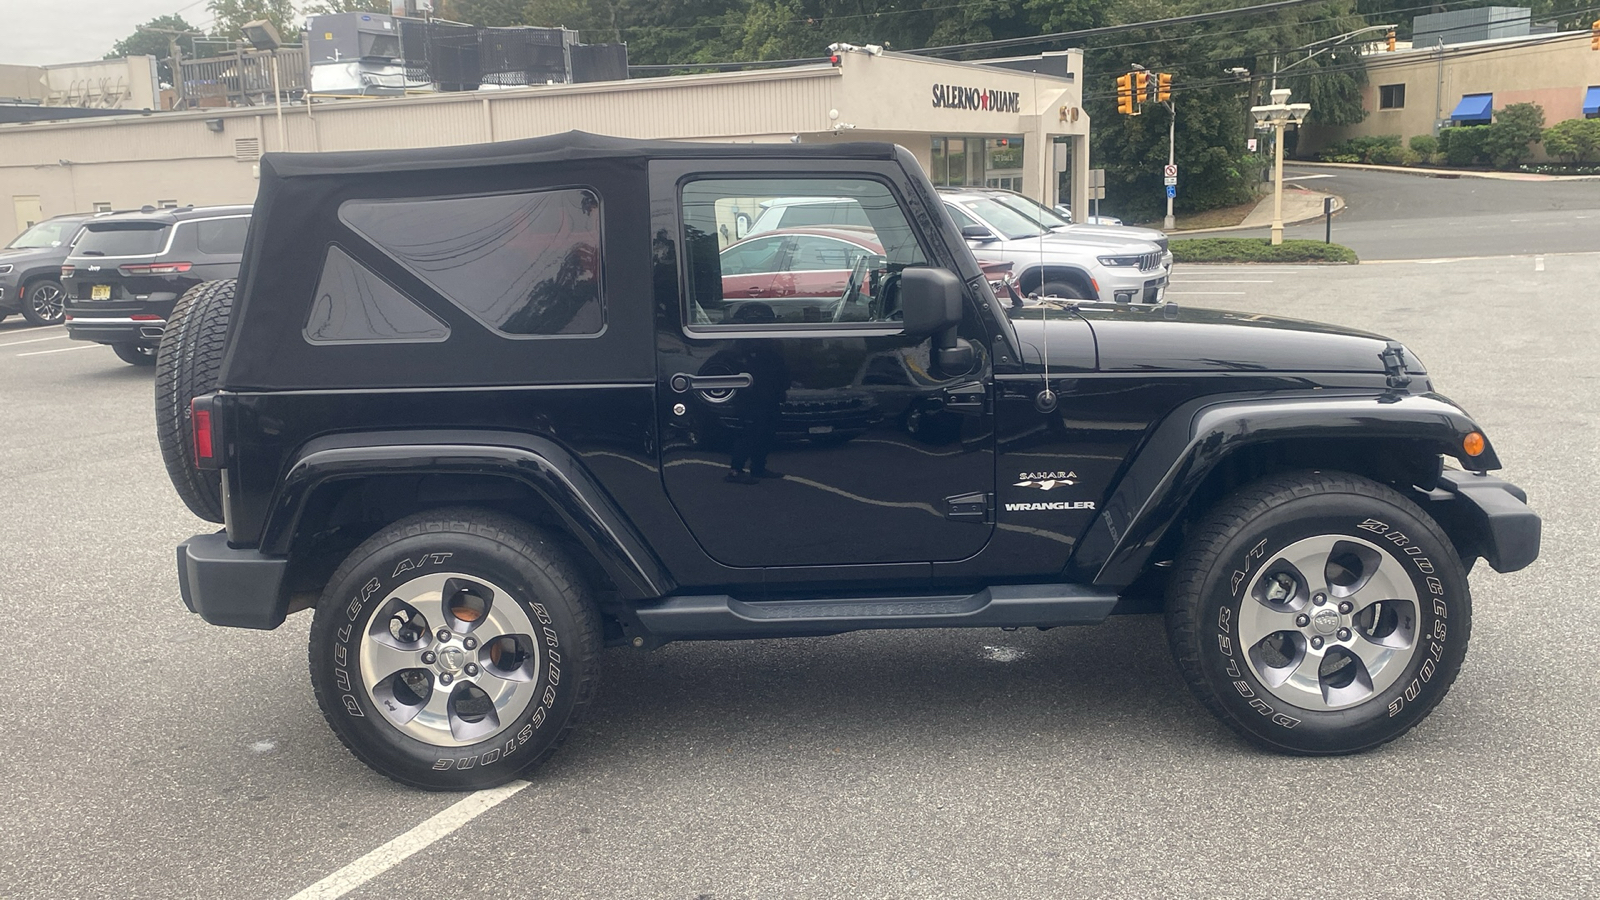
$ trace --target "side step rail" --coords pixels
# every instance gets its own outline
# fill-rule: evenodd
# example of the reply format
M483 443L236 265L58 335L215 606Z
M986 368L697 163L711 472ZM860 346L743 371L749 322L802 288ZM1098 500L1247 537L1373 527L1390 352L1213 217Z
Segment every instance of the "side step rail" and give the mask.
M993 586L970 595L778 601L743 601L724 595L671 597L657 605L636 609L639 622L654 636L665 640L732 639L831 634L871 629L974 627L1043 627L1096 624L1107 618L1118 598L1116 593L1088 586L1049 584Z

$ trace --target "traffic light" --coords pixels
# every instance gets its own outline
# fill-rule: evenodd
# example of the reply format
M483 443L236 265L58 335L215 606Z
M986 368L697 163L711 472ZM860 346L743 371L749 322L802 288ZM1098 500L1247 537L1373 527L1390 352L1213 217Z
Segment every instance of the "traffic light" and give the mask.
M1600 51L1600 18L1592 23L1591 36L1591 46L1592 50Z
M1159 73L1156 79L1156 101L1164 103L1171 101L1172 75L1165 73Z
M1394 52L1396 48L1396 31L1391 29L1387 34L1386 43L1388 52Z
M1118 77L1116 82L1117 86L1117 111L1122 114L1129 115L1139 115L1139 110L1133 93L1134 75L1130 73Z
M1133 73L1135 78L1135 86L1134 95L1136 100L1141 103L1144 102L1150 98L1150 73L1145 71L1138 71Z

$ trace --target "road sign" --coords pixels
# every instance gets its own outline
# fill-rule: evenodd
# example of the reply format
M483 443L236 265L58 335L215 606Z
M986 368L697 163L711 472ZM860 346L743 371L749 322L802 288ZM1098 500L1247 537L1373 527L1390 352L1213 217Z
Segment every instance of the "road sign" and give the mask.
M1247 150L1250 152L1256 152L1258 147L1258 141L1254 138L1247 139Z
M1164 184L1168 186L1173 186L1177 184L1177 180L1176 176L1166 176L1163 181Z
M1178 174L1178 168L1176 164L1168 164L1164 166L1164 176L1168 178L1175 178Z
M1176 197L1176 186L1171 184L1166 186L1166 196L1170 199Z
M1102 168L1098 169L1089 169L1089 186L1092 188L1105 188L1105 170Z

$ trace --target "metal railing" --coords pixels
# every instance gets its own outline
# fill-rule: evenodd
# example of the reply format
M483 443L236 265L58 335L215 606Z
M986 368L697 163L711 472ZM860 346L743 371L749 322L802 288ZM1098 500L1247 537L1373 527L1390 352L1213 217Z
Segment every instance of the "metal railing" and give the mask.
M264 51L240 50L222 56L181 61L182 75L179 94L180 108L194 108L202 106L247 106L272 105L273 98L272 54ZM309 89L307 55L304 47L286 47L278 50L279 92L287 99L299 97Z

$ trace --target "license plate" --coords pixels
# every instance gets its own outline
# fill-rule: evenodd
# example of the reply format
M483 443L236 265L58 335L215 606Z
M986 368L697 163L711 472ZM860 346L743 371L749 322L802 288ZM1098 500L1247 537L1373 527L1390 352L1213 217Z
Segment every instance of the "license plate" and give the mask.
M90 300L109 300L111 296L111 285L92 285L91 290Z

